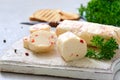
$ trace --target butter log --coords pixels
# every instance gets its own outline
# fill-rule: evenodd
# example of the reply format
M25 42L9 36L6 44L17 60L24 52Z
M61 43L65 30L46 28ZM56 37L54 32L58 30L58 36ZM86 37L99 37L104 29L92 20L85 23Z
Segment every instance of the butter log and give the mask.
M120 28L108 25L104 25L100 24L87 22L81 21L74 21L66 20L62 22L57 26L56 31L57 36L58 36L68 31L72 32L78 36L84 39L87 43L89 45L91 44L91 40L93 37L94 36L98 35L104 37L105 39L109 39L111 37L115 38L116 41L119 45L120 43Z
M87 50L87 46L86 42L82 39L78 37L71 32L67 32L63 34L58 37L57 42L57 47L58 51L61 55L65 61L70 61L83 58L86 54Z

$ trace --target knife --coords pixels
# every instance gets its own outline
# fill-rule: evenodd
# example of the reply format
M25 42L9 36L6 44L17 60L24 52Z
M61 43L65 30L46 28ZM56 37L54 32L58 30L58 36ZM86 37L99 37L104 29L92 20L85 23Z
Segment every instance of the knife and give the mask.
M28 25L33 25L41 23L45 23L47 22L41 22L33 21L35 22L31 21L29 22L22 22L19 24ZM48 24L49 23L47 23L47 24Z
M41 23L44 23L50 25L51 27L55 27L61 22L56 23L52 22L48 23L49 22L41 22L33 21L35 22L31 21L33 22L29 21L31 22L22 22L19 24L28 25L33 25Z

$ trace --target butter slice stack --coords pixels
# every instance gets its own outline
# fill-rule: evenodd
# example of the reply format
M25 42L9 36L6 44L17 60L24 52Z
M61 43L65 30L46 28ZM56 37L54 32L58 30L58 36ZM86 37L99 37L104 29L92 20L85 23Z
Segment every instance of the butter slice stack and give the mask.
M85 41L85 40L82 39L77 36L71 32L67 32L63 34L62 34L59 36L56 44L57 44L57 47L58 51L65 61L70 61L83 58L86 54L87 50L87 45Z
M57 37L55 33L51 31L39 30L41 31L36 31L32 33L31 33L29 37L24 37L23 41L24 47L24 48L29 49L34 52L37 53L41 53L51 51L53 48L54 50L54 47L56 40Z

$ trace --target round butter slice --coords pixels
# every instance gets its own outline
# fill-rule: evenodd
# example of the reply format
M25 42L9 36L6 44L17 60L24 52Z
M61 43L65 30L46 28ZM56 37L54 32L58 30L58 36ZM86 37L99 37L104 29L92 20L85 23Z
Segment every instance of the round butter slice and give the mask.
M57 44L57 48L59 52L65 61L70 61L83 58L86 54L87 50L87 45L85 41L77 36L71 32L67 32L65 33L64 33L58 37Z
M43 52L47 52L54 48L55 40L56 42L56 37L55 33L54 33L50 31L47 31L42 30L34 32L30 35L29 48L30 50L37 53Z
M50 25L43 23L39 23L41 24L36 24L30 27L30 33L34 33L33 32L41 30L50 31L51 26L48 26Z

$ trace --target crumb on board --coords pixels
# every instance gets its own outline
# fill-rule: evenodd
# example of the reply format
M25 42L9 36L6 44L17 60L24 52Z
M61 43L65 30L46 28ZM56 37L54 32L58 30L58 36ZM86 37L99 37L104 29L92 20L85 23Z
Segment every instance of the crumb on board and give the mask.
M26 52L25 55L28 56L29 56L29 53Z
M4 38L3 43L6 43L6 39L5 40Z
M14 49L14 52L17 53L17 49Z

